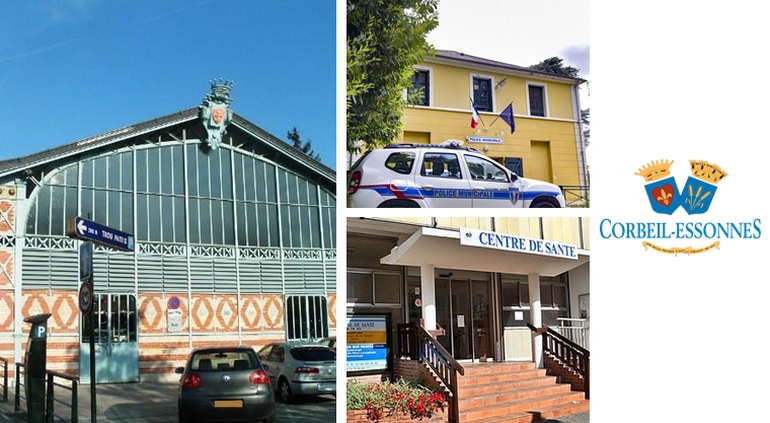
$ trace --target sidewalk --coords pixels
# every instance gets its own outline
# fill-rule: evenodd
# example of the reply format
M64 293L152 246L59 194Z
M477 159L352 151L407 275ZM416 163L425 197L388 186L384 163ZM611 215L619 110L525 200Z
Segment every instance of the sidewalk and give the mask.
M124 423L133 422L164 423L177 421L176 391L178 385L174 383L151 383L98 384L96 388L97 421L107 423L117 422ZM78 421L82 423L91 423L91 401L90 384L79 386L78 393ZM0 402L0 423L13 423L26 422L27 415L25 403L21 405L22 412L18 414L13 413L13 396L10 395L9 402L5 403ZM67 404L62 404L57 401L69 402L70 392L63 390L56 392L55 414L61 416L69 422L70 410Z

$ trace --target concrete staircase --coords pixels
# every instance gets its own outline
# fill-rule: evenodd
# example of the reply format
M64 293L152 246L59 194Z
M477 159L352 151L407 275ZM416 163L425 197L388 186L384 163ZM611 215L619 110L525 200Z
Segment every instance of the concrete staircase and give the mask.
M490 362L484 363L463 364L465 371L465 376L458 376L458 390L460 423L530 423L589 410L590 404L583 392L571 391L570 384L557 383L556 377L546 375L546 369L537 369L533 362Z

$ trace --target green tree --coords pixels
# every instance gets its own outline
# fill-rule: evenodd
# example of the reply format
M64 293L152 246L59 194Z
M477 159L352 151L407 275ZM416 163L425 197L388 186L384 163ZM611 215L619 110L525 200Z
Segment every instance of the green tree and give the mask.
M434 54L434 49L425 39L426 35L438 25L437 0L347 0L347 110L346 114L347 128L347 151L354 152L358 151L357 141L362 141L367 148L375 148L389 143L400 134L403 108L414 101L419 92L405 99L403 92L410 87L415 65L422 61L425 56Z
M563 66L563 59L556 57L551 57L535 65L530 66L530 69L541 71L557 75L578 78L579 69L569 66Z
M303 142L301 138L300 134L297 128L293 127L291 131L287 132L287 137L292 143L293 147L301 151L309 156L314 159L320 161L320 155L312 149L312 141L309 139Z

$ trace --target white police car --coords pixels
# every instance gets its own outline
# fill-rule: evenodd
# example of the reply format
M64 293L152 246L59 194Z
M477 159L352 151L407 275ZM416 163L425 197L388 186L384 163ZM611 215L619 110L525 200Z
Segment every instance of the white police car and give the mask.
M462 146L459 140L441 144L391 144L382 149L369 150L354 164L348 173L348 207L395 207L418 208L422 207L493 208L507 207L522 208L564 208L566 203L560 187L550 183L520 177L491 159L474 148Z

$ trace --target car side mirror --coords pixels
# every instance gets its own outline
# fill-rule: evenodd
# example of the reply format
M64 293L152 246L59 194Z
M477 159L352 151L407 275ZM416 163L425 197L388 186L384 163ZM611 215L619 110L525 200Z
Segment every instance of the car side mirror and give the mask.
M184 367L178 367L175 369L175 373L178 374L183 374L185 370Z
M518 178L518 175L512 172L511 173L511 182L515 182Z

